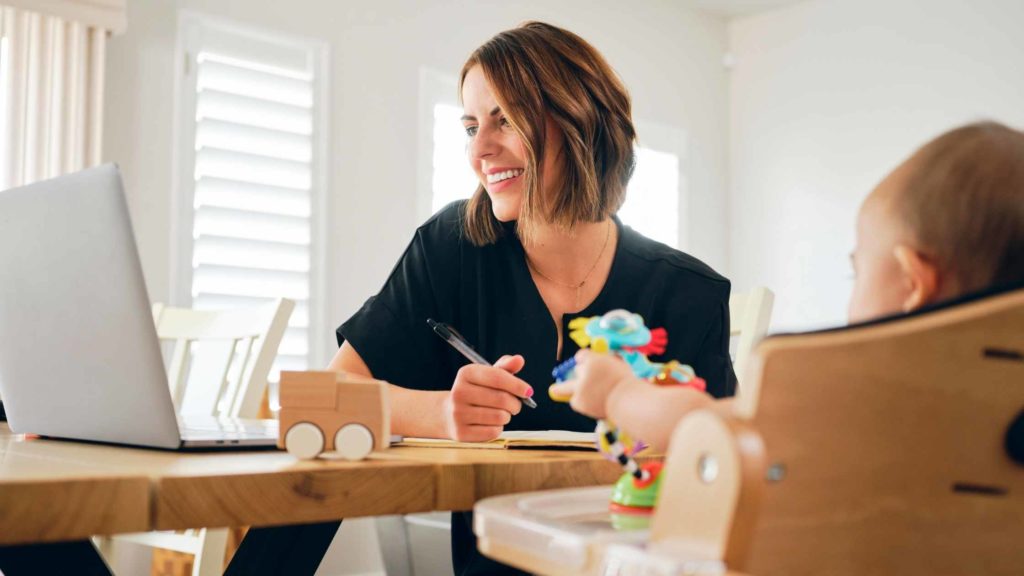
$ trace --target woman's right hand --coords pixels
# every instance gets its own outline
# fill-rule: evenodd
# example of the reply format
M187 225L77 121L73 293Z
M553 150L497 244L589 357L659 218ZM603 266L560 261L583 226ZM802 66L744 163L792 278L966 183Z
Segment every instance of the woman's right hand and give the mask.
M493 366L471 364L463 366L458 372L451 390L444 403L445 428L449 437L457 441L483 442L497 438L513 416L519 413L522 407L521 397L532 397L534 391L527 383L514 375L523 368L525 361L521 355L502 356Z

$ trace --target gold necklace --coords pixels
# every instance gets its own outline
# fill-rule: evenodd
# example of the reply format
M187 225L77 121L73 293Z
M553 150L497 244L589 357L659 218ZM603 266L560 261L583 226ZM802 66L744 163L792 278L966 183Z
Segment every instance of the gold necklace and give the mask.
M531 270L549 282L558 285L575 290L574 311L579 311L581 290L601 259L609 242L612 223L609 219L605 241L599 254L594 262L580 283L576 284L570 284L558 281L551 278L542 273L531 261L528 255L526 257L526 262L530 270Z

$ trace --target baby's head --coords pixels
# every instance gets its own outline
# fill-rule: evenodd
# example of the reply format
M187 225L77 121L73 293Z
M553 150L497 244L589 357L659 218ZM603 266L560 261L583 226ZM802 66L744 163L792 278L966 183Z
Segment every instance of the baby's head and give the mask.
M929 142L884 179L862 204L857 221L857 243L852 257L856 279L848 312L851 323L913 310L925 305L994 286L1024 282L1024 133L990 121L957 128Z

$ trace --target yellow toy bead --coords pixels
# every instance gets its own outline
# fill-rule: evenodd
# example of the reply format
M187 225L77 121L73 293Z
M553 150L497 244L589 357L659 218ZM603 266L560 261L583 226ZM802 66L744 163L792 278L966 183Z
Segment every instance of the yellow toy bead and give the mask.
M559 395L554 392L551 386L555 386L553 384L548 388L548 392L550 399L556 402L567 403L572 399L571 395Z

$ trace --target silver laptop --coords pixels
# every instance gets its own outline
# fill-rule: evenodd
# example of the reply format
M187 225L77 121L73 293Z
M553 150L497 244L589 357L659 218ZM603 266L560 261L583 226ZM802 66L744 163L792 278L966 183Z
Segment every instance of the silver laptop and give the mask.
M276 421L208 418L182 423L175 413L117 166L110 164L0 193L0 393L11 429L19 433L170 449L255 446L273 446L277 440Z

